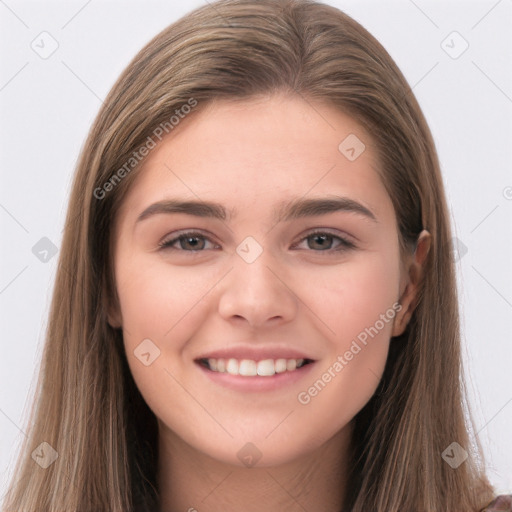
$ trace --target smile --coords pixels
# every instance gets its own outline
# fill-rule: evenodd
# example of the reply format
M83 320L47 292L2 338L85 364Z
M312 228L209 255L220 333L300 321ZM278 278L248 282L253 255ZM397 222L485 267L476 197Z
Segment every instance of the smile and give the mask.
M292 372L312 362L310 359L286 359L282 358L276 359L267 359L256 361L249 359L244 359L238 360L234 358L225 359L223 358L204 358L197 361L203 366L214 372L247 377L266 376L270 377L279 373Z

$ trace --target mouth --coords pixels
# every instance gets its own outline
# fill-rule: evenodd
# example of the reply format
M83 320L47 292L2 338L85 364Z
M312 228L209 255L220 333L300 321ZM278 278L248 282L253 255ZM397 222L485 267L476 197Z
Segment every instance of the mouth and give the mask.
M194 362L213 372L228 374L236 376L249 377L271 377L277 374L292 373L305 366L314 362L313 360L301 358L299 359L287 359L283 358L275 359L265 359L257 361L249 359L221 358L200 358Z

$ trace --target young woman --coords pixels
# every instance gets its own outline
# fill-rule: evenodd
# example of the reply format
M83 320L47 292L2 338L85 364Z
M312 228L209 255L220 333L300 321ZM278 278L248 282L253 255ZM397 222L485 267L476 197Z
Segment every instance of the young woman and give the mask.
M381 45L354 20L333 7L305 0L222 0L197 9L159 34L135 57L110 92L92 128L78 164L69 205L31 429L4 507L4 511L152 511L387 511L427 512L504 510L509 496L496 497L485 475L480 445L469 437L461 375L459 320L448 211L435 147L423 115L401 72Z

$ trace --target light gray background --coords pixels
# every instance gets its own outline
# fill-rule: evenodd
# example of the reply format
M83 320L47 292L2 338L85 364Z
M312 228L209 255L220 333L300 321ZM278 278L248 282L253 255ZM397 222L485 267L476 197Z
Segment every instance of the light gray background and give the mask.
M103 98L136 52L164 27L207 0L166 1L102 1L30 2L0 0L1 67L0 72L0 216L1 244L0 297L1 325L0 390L0 491L2 495L23 435L30 397L34 387L57 262L57 254L44 263L31 250L45 236L59 249L72 174L80 149ZM410 82L430 125L439 152L460 258L458 265L466 370L477 431L486 453L489 476L499 492L512 492L512 382L512 271L512 0L488 1L331 1L325 2L341 8L367 28L384 45ZM50 57L42 59L30 46L51 48L50 36L39 36L45 30L60 45ZM466 43L452 32L457 31L470 47L455 59Z

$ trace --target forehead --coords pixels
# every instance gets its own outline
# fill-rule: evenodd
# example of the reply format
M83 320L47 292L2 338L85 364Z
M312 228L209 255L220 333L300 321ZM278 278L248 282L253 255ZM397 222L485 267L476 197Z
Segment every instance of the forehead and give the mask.
M390 201L380 179L374 141L356 120L332 106L295 97L275 96L241 101L216 101L185 118L145 159L121 209L134 215L153 202L176 196L197 200L211 200L225 205L231 219L246 215L275 215L275 206L283 204L283 199L338 194L348 196L379 211L390 207Z

